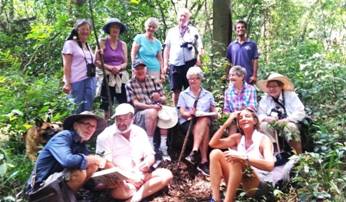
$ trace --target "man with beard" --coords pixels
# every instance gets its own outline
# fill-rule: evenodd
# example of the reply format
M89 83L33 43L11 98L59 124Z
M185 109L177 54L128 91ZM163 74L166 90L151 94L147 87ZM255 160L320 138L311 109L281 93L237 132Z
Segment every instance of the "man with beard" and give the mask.
M253 41L247 38L247 23L242 20L238 20L235 26L235 30L237 37L236 41L231 42L227 48L227 57L229 61L230 61L232 65L237 65L241 66L245 68L247 73L245 79L247 83L253 84L257 81L258 63L258 59L259 55L257 47L257 44Z
M125 180L119 180L106 188L113 190L111 192L112 197L116 199L134 201L140 201L144 198L160 190L169 184L173 177L171 172L169 170L160 168L153 171L150 169L155 160L153 148L152 148L147 135L145 131L138 126L133 124L134 113L134 109L130 104L125 103L118 105L112 118L115 118L115 123L107 128L98 136L96 148L97 153L103 153L108 165L110 164L128 172L132 172L134 177L133 179Z

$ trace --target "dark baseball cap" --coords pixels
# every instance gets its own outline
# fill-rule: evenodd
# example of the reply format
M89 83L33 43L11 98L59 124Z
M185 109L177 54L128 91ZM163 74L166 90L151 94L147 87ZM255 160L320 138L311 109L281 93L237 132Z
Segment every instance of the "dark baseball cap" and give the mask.
M146 65L143 60L139 59L135 60L135 61L132 65L133 70L134 69L141 66L146 66Z

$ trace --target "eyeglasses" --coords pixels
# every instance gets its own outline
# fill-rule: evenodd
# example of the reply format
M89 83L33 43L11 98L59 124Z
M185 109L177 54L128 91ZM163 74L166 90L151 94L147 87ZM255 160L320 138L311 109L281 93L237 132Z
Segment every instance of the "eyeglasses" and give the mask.
M88 122L82 121L77 122L83 125L88 127L89 128L96 128L97 126L98 125L94 125Z
M192 77L188 78L188 80L193 81L197 80L201 80L201 78L197 77Z

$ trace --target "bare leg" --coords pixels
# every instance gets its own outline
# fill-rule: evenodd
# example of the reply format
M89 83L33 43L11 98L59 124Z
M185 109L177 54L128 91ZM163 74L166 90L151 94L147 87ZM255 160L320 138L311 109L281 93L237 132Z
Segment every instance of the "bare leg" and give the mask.
M168 185L171 181L173 177L172 173L169 170L160 168L156 170L150 174L149 179L149 180L144 183L136 193L135 192L131 200L131 201L135 202L142 200L142 199L155 193L163 188Z
M200 117L202 118L197 118L196 122L193 128L193 138L194 136L193 145L193 151L197 151L200 147L202 141L206 130L209 132L209 118L205 117Z
M202 135L202 139L200 147L201 157L201 163L209 162L208 161L208 152L209 144L208 146L209 142L209 132L210 120L211 119L207 118L207 122L206 124L205 122L206 126L204 130ZM203 122L202 124L204 124Z
M157 124L157 120L158 112L156 109L146 109L145 112L145 124L147 131L148 136L153 137L154 134L156 129Z
M177 106L179 96L181 91L180 90L177 90L173 91L172 97L174 106Z

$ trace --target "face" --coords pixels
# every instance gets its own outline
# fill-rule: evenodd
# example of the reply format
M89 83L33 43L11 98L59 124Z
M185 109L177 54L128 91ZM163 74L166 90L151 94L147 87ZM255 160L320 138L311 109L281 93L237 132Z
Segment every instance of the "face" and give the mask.
M112 36L119 36L120 32L120 26L116 24L112 24L110 27L109 32L111 37Z
M133 116L130 112L129 114L121 115L115 117L115 122L117 126L118 130L123 131L121 132L125 132L131 125L133 120Z
M236 32L237 36L244 36L246 33L246 28L244 24L240 23L239 23L237 24L236 25Z
M189 85L190 87L195 88L193 87L199 88L201 85L201 78L200 78L196 75L190 75L188 79Z
M75 131L78 133L82 140L83 141L88 141L92 136L95 132L97 127L97 120L92 118L87 118L89 119L83 119L75 122L74 127Z
M147 71L145 66L141 65L141 66L135 68L134 71L136 79L138 79L140 81L144 81L146 76Z
M91 31L90 27L89 25L85 23L86 24L83 24L77 28L78 36L80 41L85 42L89 36Z
M280 86L278 82L274 81L269 81L267 84L268 94L273 97L278 98L280 95L282 91L282 86Z
M229 80L233 83L242 83L244 78L244 76L239 76L235 73L237 72L231 71L229 73Z
M186 26L188 24L189 20L189 18L190 18L188 14L184 12L181 12L178 17L178 20L179 26Z
M239 126L242 130L253 129L254 129L256 124L257 124L257 120L256 119L250 111L246 110L242 110L238 116L238 120Z
M149 34L153 34L157 29L157 26L153 23L151 23L147 26L146 27L146 32L151 33Z

